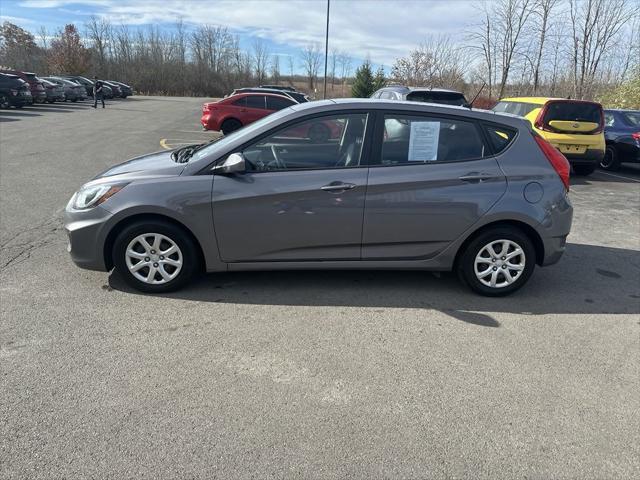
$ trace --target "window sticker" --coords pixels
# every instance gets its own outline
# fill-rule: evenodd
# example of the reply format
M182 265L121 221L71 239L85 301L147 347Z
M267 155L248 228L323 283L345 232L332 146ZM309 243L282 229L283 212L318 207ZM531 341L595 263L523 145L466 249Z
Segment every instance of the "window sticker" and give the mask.
M408 161L413 162L429 162L437 160L438 149L440 128L440 122L430 121L411 121L411 126L409 144Z

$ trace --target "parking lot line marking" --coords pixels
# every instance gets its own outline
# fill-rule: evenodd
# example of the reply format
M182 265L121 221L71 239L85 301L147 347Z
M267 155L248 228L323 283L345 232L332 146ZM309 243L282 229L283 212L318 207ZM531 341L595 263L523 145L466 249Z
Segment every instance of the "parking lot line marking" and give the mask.
M630 177L619 175L609 173L607 172L599 171L596 173L607 175L614 177L632 181L640 183L640 180Z

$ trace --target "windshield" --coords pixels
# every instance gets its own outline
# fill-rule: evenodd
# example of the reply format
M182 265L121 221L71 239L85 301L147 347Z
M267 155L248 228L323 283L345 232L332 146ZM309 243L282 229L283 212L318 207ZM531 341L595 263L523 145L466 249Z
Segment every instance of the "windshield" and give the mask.
M640 127L640 112L625 112L624 111L623 116L628 124L634 127Z
M259 120L229 134L225 135L217 141L195 152L191 158L192 160L196 161L207 157L219 149L223 149L240 137L247 137L247 140L251 138L252 134L271 122L277 121L279 119L286 116L292 112L291 108L289 107L269 115Z

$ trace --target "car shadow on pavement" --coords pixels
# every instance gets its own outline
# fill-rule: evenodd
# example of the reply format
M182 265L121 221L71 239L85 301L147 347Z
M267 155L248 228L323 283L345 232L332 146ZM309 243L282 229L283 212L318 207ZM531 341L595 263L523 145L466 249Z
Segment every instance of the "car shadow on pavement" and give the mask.
M640 251L602 246L568 244L566 253L559 263L551 267L537 268L527 286L509 297L491 298L476 295L463 286L452 273L444 273L438 277L428 272L415 271L276 271L215 273L204 275L181 291L155 296L205 302L263 305L361 307L415 309L435 309L465 323L497 328L501 324L491 314L508 313L530 316L549 314L625 314L640 313ZM128 287L115 272L108 278L112 289L143 295Z

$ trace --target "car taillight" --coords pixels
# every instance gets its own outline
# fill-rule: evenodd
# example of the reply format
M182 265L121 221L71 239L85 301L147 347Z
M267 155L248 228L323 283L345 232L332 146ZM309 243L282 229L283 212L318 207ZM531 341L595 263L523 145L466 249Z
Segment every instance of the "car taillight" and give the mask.
M639 141L640 141L640 132L635 132L637 133L632 133L631 135L634 140Z
M203 107L203 111L210 111L215 110L217 109L215 105L211 104L205 104Z
M568 161L564 155L546 140L536 134L534 138L540 148L560 178L564 185L566 190L569 191L570 185L569 180L570 170L570 166Z

